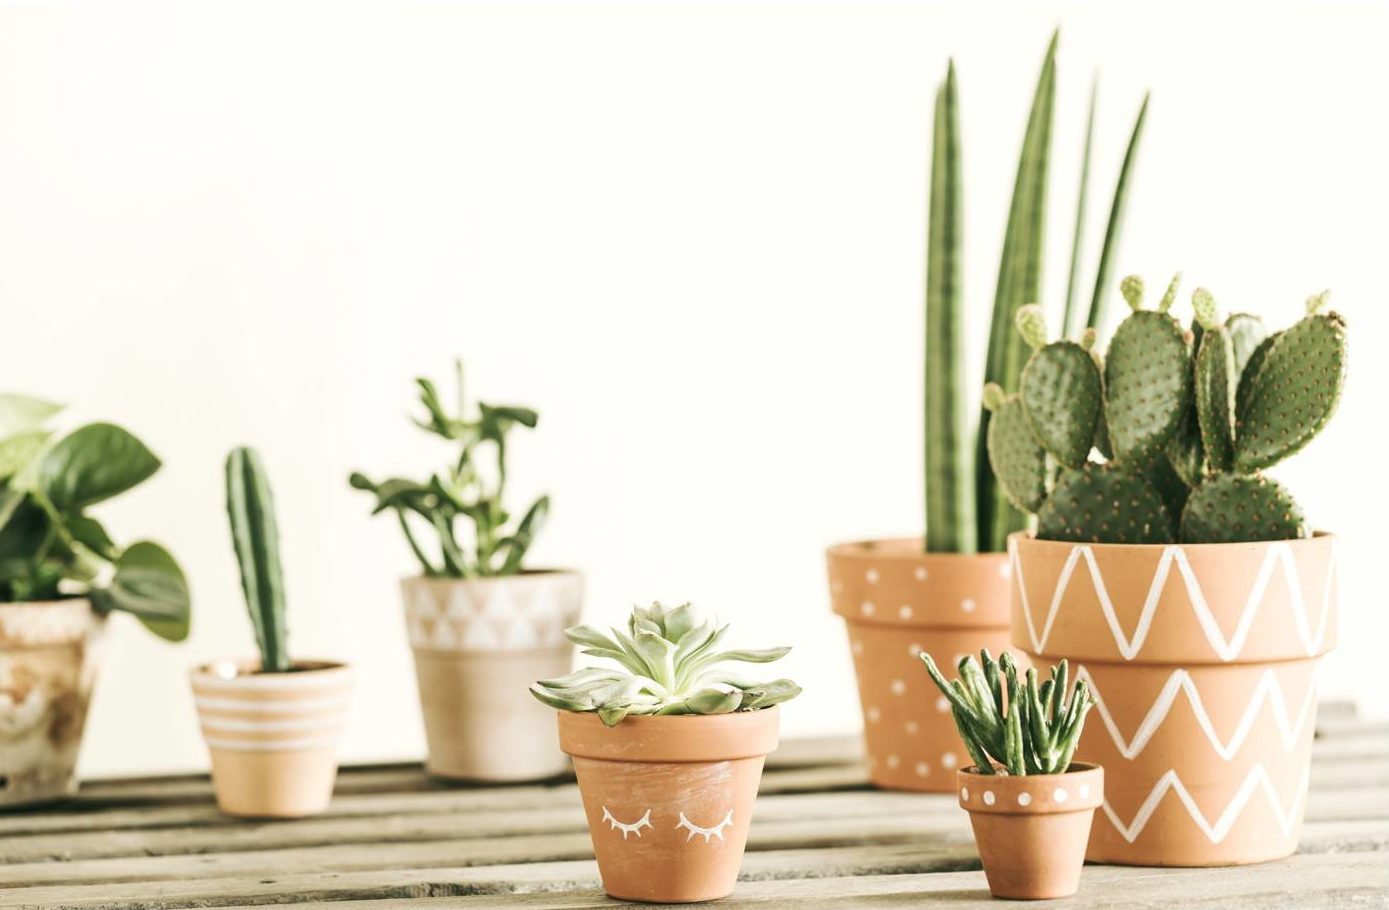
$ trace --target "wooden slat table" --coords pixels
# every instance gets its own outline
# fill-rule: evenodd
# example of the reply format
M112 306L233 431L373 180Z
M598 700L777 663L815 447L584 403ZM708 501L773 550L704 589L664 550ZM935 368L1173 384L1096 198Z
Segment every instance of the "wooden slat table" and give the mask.
M583 908L616 906L601 891L579 799L573 782L503 787L448 786L429 780L416 764L343 769L329 813L301 821L246 823L219 814L205 776L94 782L61 808L0 814L0 908L139 908L242 907L281 904L342 910L383 910L406 901L421 908ZM768 762L738 891L720 907L810 907L905 906L928 901L944 906L991 906L965 815L950 796L886 793L867 788L856 741L826 739L790 741ZM1301 853L1284 861L1234 869L1173 870L1088 866L1077 898L1053 904L1083 907L1389 907L1389 724L1360 721L1346 705L1328 703L1321 712Z

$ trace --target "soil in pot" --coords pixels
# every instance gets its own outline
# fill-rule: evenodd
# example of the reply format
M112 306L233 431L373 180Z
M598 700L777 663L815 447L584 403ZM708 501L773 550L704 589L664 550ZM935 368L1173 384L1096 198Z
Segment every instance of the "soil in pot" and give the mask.
M1009 563L1005 553L966 555L923 552L920 539L896 539L845 544L830 548L827 555L833 610L845 619L855 666L863 716L869 778L876 786L913 791L951 792L957 769L968 763L968 755L959 737L949 707L923 669L918 655L925 649L943 665L954 665L964 654L976 654L984 647L996 654L1009 648Z
M995 897L1013 899L1048 899L1070 896L1077 891L1095 810L1102 802L1105 778L1102 767L1075 762L1065 774L1009 776L980 774L974 767L957 772L958 803L968 811L990 891Z
M210 752L214 787L220 809L232 815L254 817L300 817L323 812L331 798L337 767L336 749L349 707L352 676L349 666L325 661L296 661L290 673L260 673L255 662L220 661L193 669L191 679L202 731Z
M572 756L604 888L611 897L649 902L678 903L711 900L727 896L735 889L765 756L777 748L779 710L773 709L713 716L629 717L610 729L591 713L559 712L561 746Z
M1158 866L1208 866L1262 862L1296 851L1307 790L1316 707L1315 681L1318 658L1335 643L1335 539L1327 534L1297 541L1163 546L1088 545L1036 540L1017 534L1011 542L1015 563L1014 642L1041 663L1068 658L1090 685L1096 702L1076 755L1106 766L1109 783L1087 855L1091 861Z
M428 745L427 770L435 776L453 779L501 782L545 779L567 772L570 764L556 742L552 710L537 702L527 691L533 681L561 676L571 669L574 650L563 631L578 622L584 582L578 572L536 571L513 576L466 580L411 577L401 583Z

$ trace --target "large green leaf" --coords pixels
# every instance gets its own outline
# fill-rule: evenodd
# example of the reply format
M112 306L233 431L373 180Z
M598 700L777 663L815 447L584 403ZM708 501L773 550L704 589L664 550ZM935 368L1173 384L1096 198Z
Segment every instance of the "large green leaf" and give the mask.
M49 418L62 410L64 406L40 399L11 393L0 393L0 439L16 434L39 430Z
M0 481L17 475L40 454L50 434L45 429L19 433L0 440Z
M1131 176L1136 163L1138 151L1149 104L1149 95L1145 94L1131 132L1112 200L1098 266L1092 300L1087 319L1087 327L1100 329L1104 320L1112 272L1122 231Z
M155 634L169 641L181 641L188 636L190 624L190 594L185 576L174 558L159 545L149 541L140 541L125 549L117 561L115 575L109 587L92 591L93 601L100 612L120 610L134 615Z
M62 510L83 508L124 492L145 481L159 469L161 462L142 442L123 428L107 423L93 423L80 428L59 441L44 457L38 468L37 485L53 504Z

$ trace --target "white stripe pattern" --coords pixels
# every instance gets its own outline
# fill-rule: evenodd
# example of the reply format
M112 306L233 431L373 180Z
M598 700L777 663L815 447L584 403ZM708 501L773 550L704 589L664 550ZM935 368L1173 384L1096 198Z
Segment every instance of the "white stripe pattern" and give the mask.
M1203 703L1198 689L1188 672L1182 668L1173 672L1130 740L1126 740L1107 707L1101 693L1087 669L1081 666L1076 678L1086 680L1094 697L1096 709L1114 744L1124 758L1131 760L1140 755L1167 717L1180 692L1185 695L1197 721L1214 750L1227 762L1233 759L1248 737L1266 700L1285 747L1290 750L1298 743L1314 711L1318 670L1314 668L1311 679L1295 720L1291 716L1287 698L1273 669L1268 667L1261 675L1248 703L1228 741L1222 741Z
M1263 792L1274 813L1284 836L1289 835L1300 816L1310 777L1310 766L1305 772L1290 804L1285 808L1264 766L1260 764L1253 767L1225 809L1213 822L1207 819L1174 769L1169 769L1162 775L1129 824L1124 824L1107 799L1102 805L1107 817L1122 837L1131 844L1139 837L1168 791L1175 792L1188 814L1212 844L1219 844L1224 840L1256 792Z
M1073 546L1058 578L1043 627L1039 635L1033 618L1016 541L1009 540L1010 561L1016 574L1016 585L1034 653L1042 653L1050 636L1077 562L1084 558L1102 611L1120 653L1125 660L1132 660L1140 653L1149 633L1171 566L1175 563L1186 588L1193 611L1215 653L1225 662L1234 661L1240 654L1264 599L1264 594L1276 568L1281 564L1289 594L1289 601L1298 633L1308 655L1317 654L1325 638L1330 611L1332 585L1337 559L1337 543L1332 540L1319 619L1314 628L1305 603L1295 561L1288 541L1270 544L1232 636L1227 640L1208 604L1183 548L1179 546L1164 547L1132 638L1124 635L1091 546L1083 544Z
M340 695L321 698L305 698L289 700L281 700L222 698L195 695L195 705L200 709L219 711L235 711L262 714L289 714L315 712L347 707L351 699L351 692L345 692Z
M281 751L291 751L336 748L337 735L327 737L305 738L293 740L283 740L264 742L205 736L208 747L238 751L266 752Z
M200 722L205 730L213 729L226 731L271 732L290 730L315 730L339 727L345 722L342 714L287 720L251 720L204 716Z

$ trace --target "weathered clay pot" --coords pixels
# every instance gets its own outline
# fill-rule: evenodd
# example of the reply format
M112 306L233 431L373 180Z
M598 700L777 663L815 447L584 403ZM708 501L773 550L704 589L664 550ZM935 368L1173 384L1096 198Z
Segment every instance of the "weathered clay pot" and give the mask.
M582 601L583 577L572 571L535 571L513 576L466 580L413 577L401 581L410 642L413 650L428 748L427 771L439 777L497 782L543 779L568 771L568 761L556 743L552 710L535 700L527 690L533 681L561 676L571 670L573 651L563 632L578 621Z
M628 717L613 728L605 727L594 713L559 712L560 742L573 761L605 892L614 898L666 903L712 900L730 895L735 887L765 757L778 743L779 709L711 716Z
M349 707L352 673L346 665L323 661L295 661L293 671L261 674L255 661L219 661L194 668L190 675L201 726L211 757L213 782L219 807L230 815L257 817L300 817L323 812L331 799L337 768L336 749Z
M864 722L869 778L878 787L918 791L947 792L953 789L955 772L969 760L947 704L926 673L918 656L925 649L943 666L953 665L960 657L987 648L996 655L1009 647L1009 563L1005 553L966 555L923 552L920 539L892 539L831 546L827 554L832 606L845 619L855 664Z
M1318 658L1335 644L1335 537L1324 535L1295 541L1167 546L1086 545L1036 540L1019 533L1010 540L1015 572L1013 639L1041 664L1067 657L1090 682L1096 700L1076 756L1105 766L1110 784L1087 856L1092 861L1158 866L1204 866L1252 863L1286 856L1296 850L1305 802L1316 708L1315 677Z
M1065 774L1016 776L979 774L974 767L957 772L959 804L969 812L975 838L991 893L994 897L1012 899L1050 899L1073 895L1077 890L1096 808L1101 804L1105 781L1102 767L1075 762Z
M71 795L78 789L75 770L91 693L100 663L100 646L105 626L84 598L44 602L0 604L0 807L26 805Z

